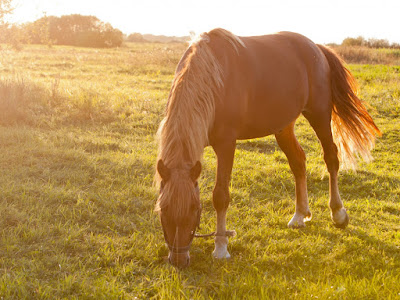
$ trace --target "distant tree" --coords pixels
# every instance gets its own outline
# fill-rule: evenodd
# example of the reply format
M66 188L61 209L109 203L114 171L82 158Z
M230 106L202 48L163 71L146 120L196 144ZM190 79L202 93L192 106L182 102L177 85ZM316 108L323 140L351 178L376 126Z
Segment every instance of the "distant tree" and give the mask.
M392 43L391 46L391 48L396 49L400 49L400 44L398 43Z
M123 35L121 31L112 27L111 24L107 23L102 23L101 26L101 39L104 43L105 47L112 47L121 46L123 42Z
M146 40L144 39L142 34L138 33L133 33L129 35L126 39L126 41L131 42L146 42Z
M360 36L356 38L350 38L350 37L343 40L342 45L343 46L349 46L356 47L360 46L379 49L380 48L388 48L399 49L400 45L395 43L391 44L388 40L384 39L369 38L368 40Z
M371 38L372 39L368 39L367 43L366 41L366 46L370 48L390 48L390 44L388 40L383 39L379 39Z
M11 26L5 21L5 17L13 12L14 8L12 5L12 0L0 0L0 42L2 43L6 43L10 44L16 49L20 49L20 29L16 26Z
M22 48L22 43L25 43L25 37L24 32L19 25L10 25L6 24L8 25L0 26L0 43L5 43L11 45L14 49L19 50Z
M100 21L97 17L91 16L84 16L77 14L58 17L50 16L45 16L31 23L25 25L24 29L27 36L31 43L44 44L49 44L68 45L88 47L116 47L121 46L123 39L123 33L117 29L114 29L110 24Z
M179 37L173 36L158 35L148 34L144 34L143 37L145 41L150 42L167 43L180 42L178 43L185 42L186 42L190 40L190 37L188 36Z
M25 43L42 44L51 44L50 24L53 22L56 17L49 16L45 16L33 22L25 24L22 29Z
M342 45L345 46L364 46L366 43L365 39L361 36L354 38L349 37L343 40Z
M5 23L4 18L6 15L12 13L13 9L12 4L11 6L12 0L0 0L0 24L4 24Z

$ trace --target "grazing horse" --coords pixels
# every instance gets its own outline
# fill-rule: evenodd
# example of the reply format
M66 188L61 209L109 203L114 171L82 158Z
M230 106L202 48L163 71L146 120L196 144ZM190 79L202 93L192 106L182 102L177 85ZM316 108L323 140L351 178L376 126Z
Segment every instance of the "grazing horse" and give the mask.
M179 267L186 267L190 262L189 249L200 221L201 209L198 184L204 147L212 145L217 157L217 168L216 183L213 192L213 203L217 216L214 258L229 258L226 224L226 213L230 202L229 185L235 152L236 140L256 138L274 134L278 144L286 156L295 179L296 202L294 215L287 225L292 228L305 227L305 221L312 219L308 203L306 179L306 157L294 134L295 121L301 113L309 122L321 143L329 175L331 219L336 227L345 228L349 219L339 194L338 181L339 159L345 164L354 165L358 156L368 160L379 130L356 94L356 83L350 72L345 68L342 60L329 48L315 44L307 38L296 33L286 32L262 36L239 37L223 29L215 29L202 35L190 45L179 62L169 95L165 117L159 127L159 152L157 170L160 192L156 207L159 213L165 240L169 248L169 261Z

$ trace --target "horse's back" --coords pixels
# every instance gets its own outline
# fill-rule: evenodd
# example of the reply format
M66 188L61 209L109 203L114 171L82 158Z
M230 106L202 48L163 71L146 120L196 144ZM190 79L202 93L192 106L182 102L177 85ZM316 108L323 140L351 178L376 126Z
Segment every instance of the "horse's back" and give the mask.
M244 139L263 136L276 133L281 130L296 119L306 107L311 97L315 84L319 84L316 79L321 80L326 86L329 78L328 74L329 70L325 58L317 45L302 35L289 32L282 32L277 34L249 37L240 37L246 47L240 48L239 55L231 54L230 64L225 65L227 69L225 107L228 111L224 116L232 119L230 123L235 124L238 139Z

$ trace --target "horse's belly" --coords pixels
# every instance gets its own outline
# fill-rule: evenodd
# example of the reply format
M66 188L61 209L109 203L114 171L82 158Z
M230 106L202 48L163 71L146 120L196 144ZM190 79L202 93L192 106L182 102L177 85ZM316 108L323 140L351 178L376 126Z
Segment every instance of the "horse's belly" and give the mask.
M247 82L248 86L247 94L243 95L238 101L242 103L242 109L240 113L241 125L239 132L240 139L245 139L265 136L268 135L278 133L295 120L302 112L309 98L308 81L307 71L295 65L291 65L282 70L277 71L274 74L263 72L261 76L256 76Z
M238 139L247 139L261 137L278 133L298 118L302 111L306 102L306 99L303 93L292 94L292 97L275 97L277 98L270 97L250 99L247 104L247 106L241 114L241 120L240 125L237 131L238 133Z
M283 118L279 120L275 120L278 119L274 117L268 118L268 116L264 116L264 119L255 117L253 121L247 122L241 126L238 131L238 139L249 139L262 137L278 133L286 127L297 118L299 114L290 118Z

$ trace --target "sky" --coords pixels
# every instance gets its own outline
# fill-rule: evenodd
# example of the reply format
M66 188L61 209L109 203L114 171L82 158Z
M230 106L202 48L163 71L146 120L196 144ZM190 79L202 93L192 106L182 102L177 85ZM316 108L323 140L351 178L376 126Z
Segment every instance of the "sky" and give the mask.
M227 29L240 36L259 35L272 33L280 31L291 31L298 32L310 38L316 43L341 43L344 38L362 36L366 38L375 38L386 39L392 42L400 43L400 0L265 0L13 0L15 11L10 21L20 23L33 21L45 15L61 16L75 13L85 15L93 15L119 29L124 33L129 34L134 32L181 36L187 35L191 32L200 33L218 27Z

